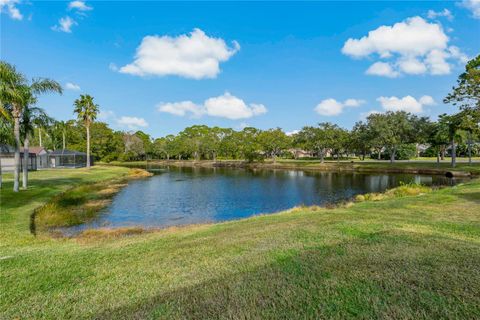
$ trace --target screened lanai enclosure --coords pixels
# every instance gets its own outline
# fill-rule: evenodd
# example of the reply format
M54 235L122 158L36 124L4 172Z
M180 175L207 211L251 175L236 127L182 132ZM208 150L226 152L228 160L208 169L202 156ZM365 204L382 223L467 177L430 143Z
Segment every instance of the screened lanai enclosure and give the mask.
M63 149L61 150L56 150L49 152L48 156L50 168L74 168L85 167L87 162L87 153L71 150ZM93 158L91 155L90 160L91 165L93 165Z

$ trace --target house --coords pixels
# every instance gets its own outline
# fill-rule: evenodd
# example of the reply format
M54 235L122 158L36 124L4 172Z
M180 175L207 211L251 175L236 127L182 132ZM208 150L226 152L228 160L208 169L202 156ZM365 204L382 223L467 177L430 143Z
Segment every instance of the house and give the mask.
M29 148L29 153L31 153L35 154L36 158L36 165L37 169L40 169L49 168L48 159L48 150L40 146L34 146ZM21 148L21 152L24 152L23 148Z
M64 149L60 150L49 151L42 147L30 147L28 155L29 161L28 170L32 170L52 168L76 168L85 167L87 157L86 153L77 151ZM14 169L14 155L15 151L14 147L7 145L0 145L0 154L1 170L5 172L12 172ZM20 171L23 167L23 162L24 148L21 148L20 153ZM90 156L90 162L93 166L93 156Z
M0 160L1 164L0 164L2 172L10 172L14 171L14 155L15 151L14 147L7 145L0 145ZM29 151L28 156L28 169L29 171L33 170L37 170L37 163L36 154ZM24 153L21 149L20 156L20 170L23 170L24 158Z

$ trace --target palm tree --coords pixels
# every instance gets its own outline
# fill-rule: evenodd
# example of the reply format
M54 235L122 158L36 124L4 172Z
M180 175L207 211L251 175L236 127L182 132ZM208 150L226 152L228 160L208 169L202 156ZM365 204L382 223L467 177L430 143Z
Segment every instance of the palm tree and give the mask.
M86 129L87 137L87 168L90 168L90 126L95 120L99 111L98 105L94 103L92 96L87 94L85 95L80 95L80 98L74 101L74 113L76 113L79 121L82 121Z
M66 148L66 133L69 127L69 123L65 121L57 121L55 124L56 129L58 129L62 134L62 149L65 150Z
M21 125L21 135L24 140L24 149L22 187L23 189L27 189L28 185L28 163L29 145L30 137L34 132L34 124L44 126L53 120L47 115L43 109L37 107L33 107L31 104L27 104L23 109ZM33 99L32 102L36 102Z
M48 92L55 92L62 93L62 88L57 82L49 79L35 79L29 81L11 65L5 62L0 62L0 98L2 114L5 110L9 110L14 122L13 130L15 142L14 171L14 184L13 188L14 192L19 192L20 146L20 120L22 117L22 112L26 105L34 103L37 95Z
M0 61L0 113L6 118L11 118L12 106L20 101L21 97L17 88L19 84L25 81L23 75L16 71L15 67L5 62ZM16 138L15 143L15 164L17 165L14 172L14 191L18 191L18 174L19 176L18 167L20 159L19 147L20 140Z
M0 141L7 144L11 143L13 139L12 138L11 122L7 112L5 112L5 115L0 114ZM0 190L2 187L2 172L1 155L0 158ZM2 152L2 144L0 144L0 155Z

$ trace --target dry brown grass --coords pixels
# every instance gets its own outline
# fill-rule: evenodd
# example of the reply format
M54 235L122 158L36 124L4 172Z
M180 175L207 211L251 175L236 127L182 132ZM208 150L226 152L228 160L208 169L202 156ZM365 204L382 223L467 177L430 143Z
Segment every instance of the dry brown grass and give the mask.
M109 239L114 238L136 235L144 233L151 232L151 231L144 228L138 227L125 227L123 228L108 228L92 229L88 229L83 231L74 238L80 242L87 242L93 240Z

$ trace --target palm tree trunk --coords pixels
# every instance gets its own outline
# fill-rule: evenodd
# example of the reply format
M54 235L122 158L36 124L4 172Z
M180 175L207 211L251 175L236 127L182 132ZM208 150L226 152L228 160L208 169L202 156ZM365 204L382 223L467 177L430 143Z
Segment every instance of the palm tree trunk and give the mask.
M378 151L377 160L381 160L381 149L378 149Z
M14 165L14 180L13 191L18 193L19 189L19 182L20 160L20 112L15 107L14 114L14 134L15 144Z
M40 127L39 130L39 146L42 147L43 147L42 138L42 132Z
M63 150L67 149L66 148L65 133L65 131L62 132L63 146Z
M23 166L22 187L23 189L27 189L28 185L28 172L29 152L29 141L28 137L24 139L24 149Z
M451 143L451 166L454 167L456 166L456 148L454 138L452 138Z
M89 125L86 126L87 136L87 168L90 168L90 129Z

